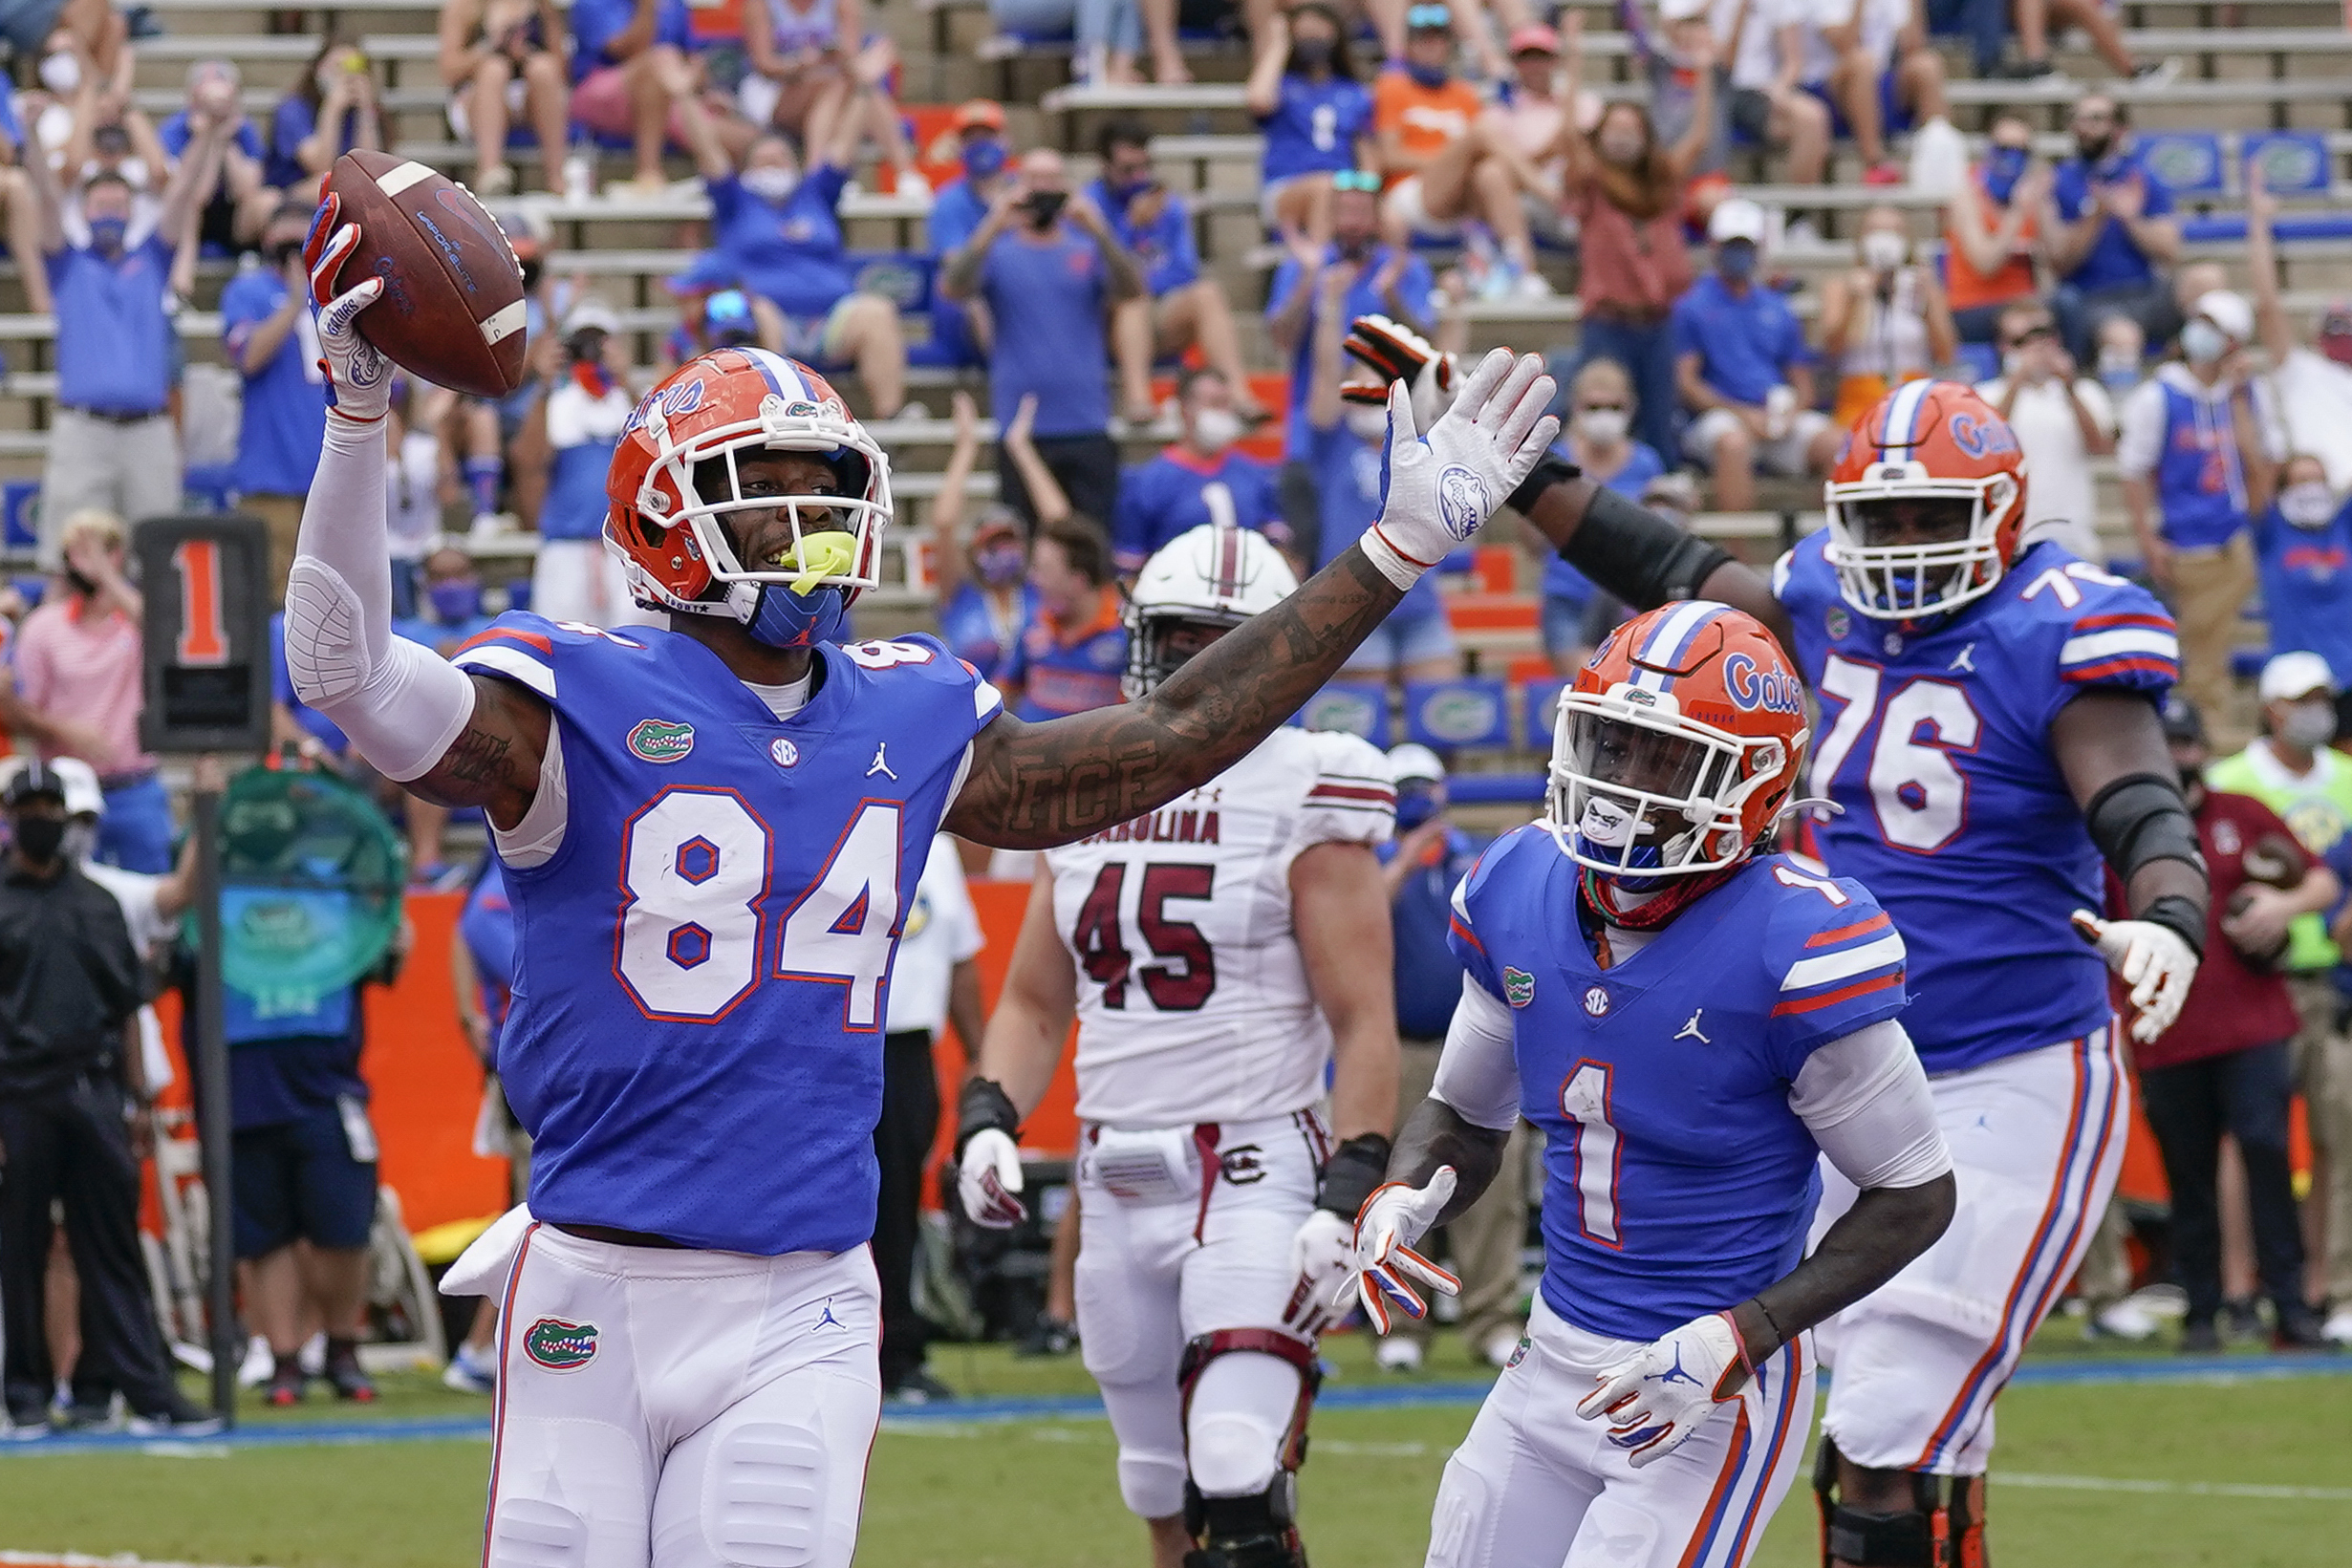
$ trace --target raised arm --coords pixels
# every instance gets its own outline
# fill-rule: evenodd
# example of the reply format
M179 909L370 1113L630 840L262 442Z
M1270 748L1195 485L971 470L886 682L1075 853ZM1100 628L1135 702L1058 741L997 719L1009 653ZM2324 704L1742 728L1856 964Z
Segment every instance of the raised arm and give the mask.
M1698 161L1704 157L1713 140L1716 57L1712 32L1688 63L1694 75L1692 120L1681 140L1666 153L1669 165L1676 182L1687 181ZM1572 113L1564 119L1572 123L1575 118Z
M928 512L934 553L933 577L938 599L944 604L961 585L965 571L960 533L970 483L979 456L978 412L970 393L959 388L950 396L955 436L939 491Z
M195 128L193 142L172 173L161 199L155 232L176 246L189 233L197 212L199 192L208 188L216 178L238 122L227 118L205 117Z
M1257 51L1244 89L1245 106L1252 115L1262 120L1272 116L1280 103L1282 79L1288 54L1287 17L1284 11L1273 10L1262 29Z
M2275 368L2281 365L2298 345L2283 304L2276 247L2275 225L2277 212L2276 198L2269 192L2258 162L2249 161L2245 168L2247 265L2252 286L2257 324L2257 337Z
M981 223L966 242L947 257L939 275L939 288L948 299L967 304L977 300L987 255L997 239L1009 227L1026 188L1017 171L1004 183Z
M1340 390L1345 379L1347 363L1344 352L1346 299L1357 268L1349 264L1337 264L1327 269L1314 285L1323 293L1322 308L1315 317L1306 414L1308 424L1316 430L1329 430L1339 425L1344 413ZM1301 292L1308 287L1303 280Z
M1496 351L1474 372L1455 404L1423 440L1415 430L1409 393L1392 389L1387 489L1381 517L1363 537L1294 593L1223 636L1140 700L1031 725L1001 713L975 741L969 775L945 823L949 830L981 843L1011 848L1047 848L1133 818L1209 781L1242 758L1319 690L1423 572L1478 527L1530 470L1557 432L1557 420L1542 414L1555 390L1537 358Z
M1036 449L1031 437L1038 399L1034 393L1023 397L1013 420L1003 431L1002 445L1028 492L1030 504L1040 526L1055 525L1073 515L1068 496Z
M1124 245L1090 200L1082 191L1069 194L1066 208L1068 218L1094 241L1105 265L1110 300L1114 304L1144 297L1148 290L1148 278L1138 259Z
M32 196L33 221L36 243L45 256L63 252L67 244L63 225L63 198L55 174L35 140L19 149L18 164L24 171Z

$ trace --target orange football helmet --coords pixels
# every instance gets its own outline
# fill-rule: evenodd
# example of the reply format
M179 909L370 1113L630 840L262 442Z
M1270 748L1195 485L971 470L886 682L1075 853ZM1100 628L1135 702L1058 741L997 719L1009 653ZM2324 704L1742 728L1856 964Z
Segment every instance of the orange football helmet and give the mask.
M1766 839L1799 779L1808 738L1805 692L1775 638L1750 614L1715 602L1687 601L1669 604L1625 622L1603 643L1560 699L1546 795L1545 827L1570 860L1606 874L1637 878L1682 876L1724 870L1745 859Z
M801 557L803 508L824 513L830 521L809 532L847 531L853 542L846 567L820 574L810 586L841 589L843 606L880 582L880 545L892 513L888 459L827 382L808 366L764 349L729 347L691 359L647 394L624 424L608 474L605 539L623 558L634 597L646 609L725 615L752 624L766 588L799 581L806 573L785 563L743 563L721 520L733 511L780 509L791 523L793 560ZM828 460L838 477L838 495L742 496L735 465L736 452L806 452ZM697 464L723 460L728 482L724 497L706 501L694 484Z
M1921 379L1906 383L1882 398L1854 425L1824 489L1829 534L1824 550L1848 606L1865 616L1906 620L1947 612L1984 595L1997 584L2017 553L2025 512L2027 463L2009 423L1973 390L1957 383Z

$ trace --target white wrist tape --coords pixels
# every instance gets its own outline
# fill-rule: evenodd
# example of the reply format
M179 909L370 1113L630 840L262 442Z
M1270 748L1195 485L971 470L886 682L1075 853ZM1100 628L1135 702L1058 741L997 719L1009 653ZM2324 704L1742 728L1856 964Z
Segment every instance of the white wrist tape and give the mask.
M1429 568L1404 555L1396 549L1375 524L1361 535L1357 543L1366 556L1386 578L1401 591L1410 591Z

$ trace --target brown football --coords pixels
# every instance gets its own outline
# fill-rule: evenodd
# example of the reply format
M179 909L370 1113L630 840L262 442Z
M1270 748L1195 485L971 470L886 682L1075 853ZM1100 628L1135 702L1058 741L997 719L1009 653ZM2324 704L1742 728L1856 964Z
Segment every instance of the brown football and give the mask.
M341 217L362 231L334 283L337 290L356 286L372 274L385 279L384 295L357 318L360 333L397 365L432 383L474 396L498 398L513 393L524 381L527 310L521 268L502 228L468 190L421 163L381 152L359 150L341 155L331 170L329 188L341 199Z

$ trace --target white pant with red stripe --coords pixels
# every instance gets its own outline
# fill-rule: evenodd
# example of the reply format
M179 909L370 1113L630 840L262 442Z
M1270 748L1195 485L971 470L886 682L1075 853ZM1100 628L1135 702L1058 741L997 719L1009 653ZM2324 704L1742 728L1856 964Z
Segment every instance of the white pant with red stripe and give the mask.
M1945 1235L1879 1291L1819 1327L1823 1364L1834 1370L1823 1428L1847 1458L1864 1467L1969 1475L1985 1473L1994 1441L1993 1403L2094 1236L2117 1179L2128 1133L2128 1084L2112 1025L2083 1039L2051 1045L1929 1080L1938 1120L1955 1160L1958 1204ZM1813 1242L1854 1203L1856 1190L1823 1161L1823 1194L1813 1225Z
M868 1251L760 1257L609 1245L537 1224L526 1235L505 1292L485 1568L845 1568L854 1549L866 1463L879 1417L877 1280Z
M1187 1420L1177 1376L1183 1348L1190 1339L1219 1329L1279 1328L1294 1284L1291 1240L1312 1208L1328 1137L1315 1112L1305 1110L1273 1118L1201 1128L1185 1171L1142 1200L1114 1194L1090 1127L1078 1153L1081 1243L1074 1281L1082 1360L1098 1384L1118 1448L1119 1489L1130 1511L1149 1519L1181 1514L1188 1470L1205 1496L1242 1496L1261 1492L1273 1481L1301 1385L1297 1369L1273 1355L1241 1350L1215 1358L1199 1375Z
M1638 1348L1638 1343L1589 1333L1564 1322L1539 1293L1524 1343L1484 1402L1465 1441L1446 1465L1434 1512L1426 1568L1738 1568L1751 1560L1801 1462L1814 1405L1813 1352L1806 1335L1771 1356L1738 1399L1720 1407L1673 1452L1639 1471L1608 1437L1607 1420L1586 1420L1574 1412L1601 1370Z

